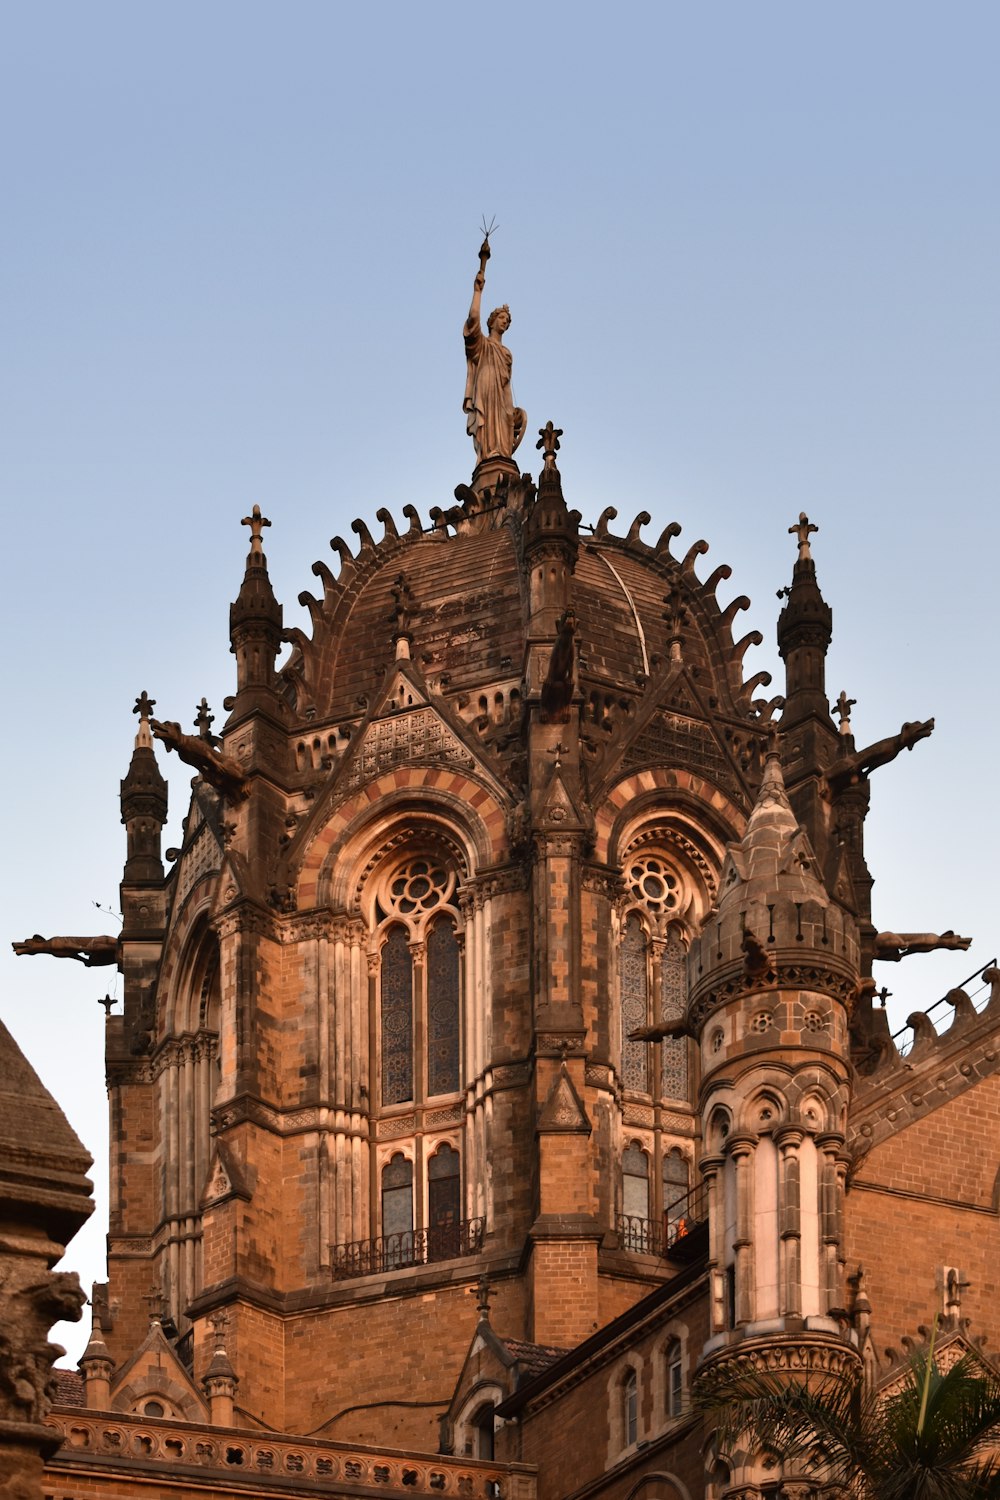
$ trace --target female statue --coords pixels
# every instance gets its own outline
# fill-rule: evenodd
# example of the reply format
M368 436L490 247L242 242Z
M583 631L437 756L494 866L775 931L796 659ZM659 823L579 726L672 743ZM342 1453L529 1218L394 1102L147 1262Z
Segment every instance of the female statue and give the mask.
M487 319L487 334L483 333L480 320L482 294L485 284L485 265L491 254L487 236L480 249L480 268L475 278L470 312L463 328L468 371L462 409L467 413L467 430L472 437L479 462L495 457L511 458L522 438L526 427L526 415L522 408L514 407L511 389L512 356L501 340L511 321L509 308L505 305L492 311Z

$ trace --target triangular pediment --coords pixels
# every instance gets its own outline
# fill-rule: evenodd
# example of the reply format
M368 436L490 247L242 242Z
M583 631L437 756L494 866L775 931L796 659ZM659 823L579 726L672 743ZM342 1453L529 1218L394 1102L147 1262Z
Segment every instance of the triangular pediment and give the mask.
M251 1196L241 1169L223 1143L218 1141L213 1151L201 1200L201 1207L205 1208L221 1203L232 1197L239 1197L249 1201Z
M552 1085L539 1117L537 1129L541 1133L591 1133L591 1124L564 1062Z
M639 714L629 732L609 751L613 756L616 773L655 767L682 768L703 776L742 804L748 801L748 782L736 752L748 753L749 727L737 735L716 722L712 712L703 702L697 687L684 666L672 673Z

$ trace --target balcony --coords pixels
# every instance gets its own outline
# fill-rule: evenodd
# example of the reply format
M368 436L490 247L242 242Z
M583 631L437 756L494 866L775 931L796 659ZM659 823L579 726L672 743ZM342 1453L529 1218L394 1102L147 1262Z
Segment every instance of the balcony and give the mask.
M366 1240L331 1246L331 1273L333 1281L342 1281L372 1274L381 1274L481 1253L485 1232L485 1219L480 1217L457 1223L398 1233Z
M628 1215L617 1215L616 1226L621 1248L627 1252L654 1256L685 1264L697 1258L707 1247L707 1196L704 1184L699 1184L696 1188L674 1200L666 1208L662 1223Z

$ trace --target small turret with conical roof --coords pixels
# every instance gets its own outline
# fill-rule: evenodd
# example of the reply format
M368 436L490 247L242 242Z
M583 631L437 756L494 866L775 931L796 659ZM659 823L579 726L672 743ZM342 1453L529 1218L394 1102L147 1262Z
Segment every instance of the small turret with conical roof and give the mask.
M256 708L273 708L276 695L275 678L275 662L283 639L283 611L273 592L262 542L262 530L271 524L256 504L250 516L244 518L242 524L250 527L251 537L244 578L238 597L230 608L230 629L231 649L237 660L237 690L232 706L230 725Z
M844 1145L849 1088L848 1015L860 972L857 923L827 894L810 841L796 819L785 789L777 743L768 749L762 783L742 841L729 849L720 881L720 899L691 952L689 1022L701 1045L703 1170L709 1198L712 1335L704 1351L708 1367L735 1356L759 1369L779 1369L794 1345L800 1369L845 1370L857 1361L834 1314L844 1305L841 1222L846 1168Z
M809 537L819 530L802 511L798 523L788 528L798 538L798 554L785 604L779 617L777 632L779 650L786 667L786 685L783 723L786 728L813 714L826 721L830 719L825 681L825 660L832 638L832 610L824 600L819 587Z
M127 830L127 856L122 879L129 884L157 883L162 881L161 834L167 818L168 800L167 785L159 770L152 742L150 718L155 703L144 690L137 699L133 712L140 716L132 757L127 774L120 784L121 819Z

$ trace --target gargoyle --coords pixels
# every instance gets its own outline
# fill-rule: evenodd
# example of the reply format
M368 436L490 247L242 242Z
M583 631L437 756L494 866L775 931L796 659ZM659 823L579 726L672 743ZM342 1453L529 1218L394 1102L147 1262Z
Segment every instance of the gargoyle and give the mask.
M165 744L167 751L176 751L180 760L194 768L221 796L232 801L244 800L249 794L249 784L242 765L234 759L216 750L201 736L193 736L183 733L178 722L150 719L150 727L154 735Z
M769 984L775 982L776 974L770 956L759 939L748 929L743 935L744 971L749 979Z
M885 738L835 764L828 769L826 775L827 784L832 794L841 792L867 778L873 770L894 760L903 749L911 750L916 743L932 733L935 722L932 717L929 721L904 723L899 734Z
M973 939L959 936L952 929L940 934L917 933L880 932L876 934L873 958L881 960L896 962L911 954L940 950L968 950Z
M575 648L576 616L572 609L567 609L561 617L557 626L558 634L550 656L547 675L541 689L541 703L544 712L551 720L564 713L571 700L575 685Z
M18 956L42 954L77 960L89 967L111 965L117 962L117 938L105 935L86 937L60 936L47 939L36 933L32 938L12 944L13 950Z
M628 1033L629 1040L656 1041L686 1037L697 1039L697 1032L692 1029L686 1017L680 1016L670 1020L635 1029Z

